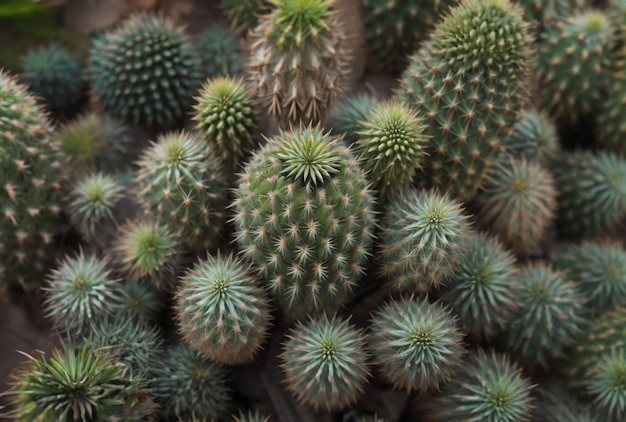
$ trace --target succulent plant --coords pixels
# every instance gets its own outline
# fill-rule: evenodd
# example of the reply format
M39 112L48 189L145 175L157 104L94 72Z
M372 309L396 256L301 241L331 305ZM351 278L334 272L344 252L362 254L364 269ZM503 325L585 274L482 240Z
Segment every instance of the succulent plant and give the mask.
M198 353L192 350L185 343L180 343L166 351L161 364L154 366L151 375L151 392L161 406L162 415L169 418L176 418L181 421L202 420L222 420L230 405L232 392L226 383L228 374L226 368L216 363L201 357Z
M28 87L29 91L44 100L44 104L52 111L56 113L64 113L78 102L83 94L84 85L82 76L83 70L83 64L69 53L67 49L59 45L54 44L38 48L27 53L23 58L22 73L19 80Z
M589 372L589 378L586 382L587 389L585 394L591 401L595 412L597 412L603 420L614 421L623 420L626 415L626 357L624 349L614 349L602 355Z
M211 146L217 155L221 157L227 169L236 170L245 160L256 145L256 137L259 130L258 121L257 104L250 86L243 79L230 77L219 77L209 80L204 84L195 99L198 103L194 104L195 114L192 118L197 122L196 126L202 136Z
M246 32L253 29L257 25L259 16L269 13L272 9L272 5L270 1L266 0L220 0L220 8L228 17L238 32Z
M367 262L372 244L375 221L373 209L374 200L363 172L350 150L338 142L339 138L333 137L316 126L284 131L274 137L246 164L239 179L233 204L236 241L244 258L251 261L256 269L267 279L270 289L288 316L299 318L310 312L316 313L328 308L335 309L350 297Z
M270 422L271 418L270 416L267 416L259 412L259 410L254 411L256 412L249 411L245 413L241 410L238 415L232 415L232 422Z
M436 187L462 200L471 199L479 188L485 171L498 157L502 149L503 140L508 137L528 96L526 91L531 49L531 38L520 6L507 0L462 0L445 15L419 50L411 56L409 65L402 75L396 97L415 107L420 118L424 118L428 125L424 132L430 139L425 149L424 170L420 183L426 187Z
M163 305L157 291L150 286L129 281L124 283L120 287L120 301L122 310L131 318L149 323L154 323L157 319L160 311L163 307Z
M333 135L344 135L344 140L347 145L353 144L359 137L357 133L360 129L359 123L365 120L366 116L373 111L381 104L381 100L374 96L364 93L359 93L344 100L336 104L332 110L329 119L328 127Z
M506 245L518 253L523 254L527 253L536 247L556 218L557 198L557 190L551 173L539 163L516 158L506 154L501 156L497 165L487 171L481 188L476 196L477 218L479 224L485 229L497 237Z
M566 278L564 273L556 271L549 265L545 263L537 263L528 265L522 268L517 278L518 286L516 300L519 305L518 309L508 325L508 342L511 356L524 364L526 368L535 368L548 369L549 365L557 358L566 357L565 349L573 344L587 322L583 317L586 297L582 295L577 286Z
M387 208L387 213L381 223L380 240L381 246L379 256L381 276L392 286L393 290L401 292L408 291L419 293L425 293L447 281L458 262L463 251L461 248L463 241L470 233L468 218L461 203L438 191L421 191L414 189L408 189L404 193L393 198Z
M626 133L626 123L622 117L626 109L626 44L621 40L622 45L613 56L613 65L606 92L608 93L600 105L596 115L595 130L596 134L595 138L596 146L603 150L614 152L622 157L626 156L626 142L624 141ZM625 37L626 19L620 19L622 33L621 38ZM623 7L623 12L626 16L626 7ZM614 2L611 4L619 4L623 2Z
M221 163L216 157L210 145L195 135L182 131L162 134L142 154L137 164L135 175L135 182L139 190L139 195L147 212L155 217L184 243L198 250L206 249L216 244L225 219L225 208L227 204L227 179Z
M379 202L385 204L393 195L397 194L411 182L417 171L421 169L421 163L423 156L423 149L428 139L422 132L425 127L423 122L412 108L395 100L391 100L383 103L373 110L367 113L365 120L359 123L357 154L362 163L362 167L373 183L373 188L378 191Z
M580 401L563 385L554 381L541 382L534 391L536 396L535 407L532 417L532 421L537 422L601 422L597 417L597 415L589 405Z
M196 36L195 43L199 56L200 64L200 68L205 78L234 76L241 72L244 62L244 54L239 45L239 39L237 35L225 25L219 24L214 24L209 27Z
M501 332L520 306L517 298L519 287L515 282L516 269L515 265L516 261L515 257L497 240L481 233L476 233L463 242L461 247L465 252L452 275L450 282L442 288L442 294L441 299L444 304L450 306L460 317L459 326L473 338L480 339L489 339Z
M286 387L300 403L318 410L333 412L344 409L355 402L363 393L369 377L369 371L367 367L366 340L365 335L347 320L335 316L329 317L325 314L317 319L310 318L307 322L299 322L289 333L283 347L283 351L279 356L285 376Z
M273 9L267 14L259 16L259 23L250 34L251 40L248 66L251 71L251 80L271 116L275 118L282 129L287 129L294 125L314 125L319 123L329 115L337 97L343 90L345 81L347 60L344 35L341 22L336 18L332 0L270 0Z
M462 421L517 422L530 421L531 412L533 407L531 392L534 387L527 378L522 377L521 370L516 364L511 364L507 355L492 351L488 353L479 348L479 352L472 353L469 360L452 381L442 388L441 392L424 403L427 413L425 420L443 422Z
M168 126L182 118L200 81L199 62L190 40L182 27L167 18L147 13L137 13L132 15L114 29L105 32L95 39L91 48L89 65L87 75L92 89L104 110L117 117L133 123L161 127Z
M520 119L513 128L513 132L506 140L504 144L505 152L510 155L518 159L524 158L529 161L537 162L543 165L547 165L551 159L559 149L559 140L555 123L544 111L540 111L532 108L527 108L520 111Z
M217 255L195 264L182 278L182 282L176 294L176 316L182 336L192 349L198 351L205 357L225 365L237 365L251 362L264 343L270 324L270 310L269 303L261 286L261 281L250 275L250 269L238 259Z
M432 304L425 300L411 297L398 300L392 300L379 309L374 315L371 321L368 343L371 351L372 361L377 367L384 380L393 385L394 389L403 390L409 393L416 391L423 393L430 390L437 390L444 384L453 378L457 369L461 366L465 350L463 346L463 334L456 325L457 318L438 304Z

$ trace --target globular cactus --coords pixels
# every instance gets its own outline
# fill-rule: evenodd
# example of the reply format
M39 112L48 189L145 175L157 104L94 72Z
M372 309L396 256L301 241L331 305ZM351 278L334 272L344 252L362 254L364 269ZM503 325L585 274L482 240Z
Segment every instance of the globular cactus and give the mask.
M589 372L589 379L586 383L587 388L586 395L591 402L595 411L603 420L612 421L616 421L623 420L626 415L626 354L623 347L604 354L596 361L593 367Z
M347 73L347 53L345 49L345 37L341 24L336 18L332 0L271 0L272 11L265 15L260 16L258 26L250 33L251 39L250 52L248 66L251 71L251 79L270 115L275 118L282 129L287 129L292 125L314 125L319 123L329 115L337 97L343 91Z
M586 403L580 401L559 381L547 381L540 384L535 390L536 399L534 403L535 407L533 411L532 421L537 422L601 422L591 407Z
M162 127L169 126L182 118L200 81L199 62L190 40L183 29L167 18L147 13L138 13L132 15L119 26L102 34L94 40L91 50L87 75L92 90L104 110L117 117L133 123Z
M335 309L350 297L367 262L372 244L375 219L373 210L374 200L365 176L353 154L334 137L324 132L317 126L282 132L270 140L246 165L239 179L233 204L237 243L242 253L268 281L270 289L288 316L299 318L309 312L317 313L325 309Z
M225 257L208 256L206 260L199 262L184 275L176 294L176 317L181 335L191 348L207 358L226 365L237 365L251 362L263 345L270 326L270 307L260 280L250 275L250 268L231 256Z
M152 215L180 239L184 243L197 250L203 250L216 245L221 230L225 220L225 208L227 204L227 179L223 167L210 146L196 135L182 131L183 132L170 132L160 135L155 143L146 148L139 159L135 173L135 182L139 192L139 196L148 214Z
M367 366L366 341L365 335L347 320L335 316L329 317L325 314L317 319L311 318L304 323L300 322L290 331L283 346L283 351L279 356L284 374L286 387L300 403L318 410L333 412L344 409L354 403L363 393L369 377L369 370Z
M50 111L61 114L66 112L80 100L84 90L84 84L82 76L83 70L83 65L81 61L73 57L66 48L53 44L29 52L24 56L20 81L28 87L29 91L42 99L44 104Z
M540 111L532 108L528 108L520 111L520 119L515 125L511 134L504 143L505 153L519 159L524 158L530 162L537 162L542 165L546 165L559 149L559 140L555 123L544 111Z
M377 365L378 371L386 382L391 383L395 390L403 390L409 393L416 391L421 393L437 390L444 384L451 380L461 365L465 350L463 346L463 334L457 326L457 317L438 304L432 304L425 300L411 297L403 299L391 301L379 309L372 317L368 342L373 364Z
M204 78L225 77L229 76L233 77L240 73L244 63L244 54L239 45L239 39L236 34L227 27L221 24L214 24L198 34L195 40L195 44L198 52L200 63L200 70Z
M120 295L119 299L121 306L121 311L130 317L140 322L153 323L157 321L160 311L164 307L157 291L150 286L129 281L124 283L120 286Z
M245 413L240 411L238 415L232 415L232 422L270 422L271 417L263 414L256 410L255 412L249 411Z
M557 190L551 173L543 166L536 162L529 162L524 158L518 159L504 153L499 160L497 164L486 172L484 180L475 200L477 211L476 215L478 224L490 233L497 237L508 247L520 254L526 254L536 248L543 237L556 218L557 198Z
M60 188L64 181L63 170L64 158L53 138L52 127L44 112L24 85L19 84L11 74L0 70L0 224L0 286L2 290L16 287L29 289L41 284L42 276L49 262L48 248L52 244L54 237L62 228L58 220L60 209Z
M359 137L356 131L360 130L359 122L364 121L366 115L375 110L381 102L377 97L364 93L360 93L350 97L335 105L329 118L328 127L333 135L344 135L344 142L348 145L353 144Z
M409 65L402 75L396 97L415 107L420 118L424 118L428 124L424 134L431 138L425 149L424 171L419 183L427 187L437 187L462 200L471 199L479 188L485 171L500 155L503 142L510 133L528 96L526 88L530 61L531 41L527 23L523 20L521 7L507 0L462 0L459 4L451 8L419 50L411 56Z
M626 122L622 117L626 111L626 45L622 45L618 52L614 54L613 61L613 65L608 83L607 94L601 103L596 115L596 122L595 126L596 134L596 146L603 150L613 152L622 157L626 156ZM626 28L626 19L620 19L623 23L622 34ZM626 16L626 7L624 7L623 12Z
M379 257L380 265L380 274L395 291L404 292L427 293L431 288L435 288L446 282L458 263L463 252L462 247L464 239L470 235L470 226L462 204L446 195L435 191L421 191L411 189L393 199L387 208L387 213L381 224L380 240L381 244Z
M256 27L260 16L269 13L272 9L272 3L268 0L220 0L220 9L224 12L238 32L246 33Z
M222 160L226 168L235 171L247 159L250 152L254 149L259 130L259 119L256 100L249 84L240 78L226 77L218 77L205 82L195 98L196 102L194 106L195 113L193 119L197 122L196 127L204 140L210 144L213 150Z
M228 373L226 368L202 357L182 342L166 351L160 363L153 368L150 375L151 383L150 391L161 407L161 412L164 417L182 421L203 420L223 420L232 400L232 392L228 384Z

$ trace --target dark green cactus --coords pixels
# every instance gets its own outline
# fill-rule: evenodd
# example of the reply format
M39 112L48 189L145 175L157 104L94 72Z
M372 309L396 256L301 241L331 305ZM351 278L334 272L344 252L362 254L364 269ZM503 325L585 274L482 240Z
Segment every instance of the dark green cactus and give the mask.
M537 162L543 165L548 163L551 158L555 155L559 148L559 140L556 126L552 119L543 111L539 111L535 109L525 109L520 112L520 119L515 125L512 133L504 143L505 153L519 159L524 158L529 161Z
M244 54L239 45L239 39L237 35L227 27L221 24L214 24L199 34L195 39L195 44L198 52L200 63L200 70L204 78L225 77L229 76L233 77L241 72L244 62Z
M365 116L376 109L381 102L377 97L364 93L360 93L350 97L335 105L331 113L329 120L328 127L333 135L344 135L344 141L349 145L353 144L358 138L357 132L360 128L359 123L365 120Z
M244 33L256 27L260 16L269 13L272 9L273 4L271 0L220 0L219 6L229 19L238 32L242 32Z

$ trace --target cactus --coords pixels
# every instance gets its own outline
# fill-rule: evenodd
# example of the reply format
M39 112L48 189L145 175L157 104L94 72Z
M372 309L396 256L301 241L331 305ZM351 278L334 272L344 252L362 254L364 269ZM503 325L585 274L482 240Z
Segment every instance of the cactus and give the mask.
M325 133L318 126L297 129L279 134L271 139L246 165L239 179L233 204L237 243L242 253L269 282L269 287L288 316L299 318L309 312L315 313L328 308L335 309L350 297L367 262L372 244L375 220L373 212L374 200L363 172L350 151L339 143L337 138Z
M400 292L409 291L419 293L425 293L447 281L458 262L462 253L461 247L464 239L471 234L468 219L460 202L435 191L419 191L411 188L401 196L395 197L387 208L387 214L381 224L380 241L382 245L379 256L381 276L389 283L394 290Z
M163 306L159 297L156 291L148 286L133 282L125 282L120 287L121 291L120 300L122 310L131 318L135 319L141 322L152 323L156 321Z
M424 133L431 138L425 150L423 178L419 181L427 187L437 187L462 200L471 199L479 188L485 171L499 156L503 141L510 133L527 98L526 83L530 60L531 42L527 23L523 20L521 7L506 0L463 0L456 6L451 8L419 50L411 56L409 66L402 75L399 87L396 92L396 97L416 107L419 117L426 119L428 125Z
M117 117L136 124L144 124L160 127L168 126L182 118L200 81L199 62L192 45L183 28L175 25L170 19L146 13L138 13L132 15L118 27L102 34L94 40L90 53L90 59L87 74L91 87L104 110Z
M161 364L155 365L151 374L151 392L161 406L162 416L182 421L189 421L201 418L208 420L220 420L225 415L232 399L232 393L227 384L227 371L225 367L203 358L196 352L190 349L186 344L180 343L166 351Z
M411 182L417 171L421 169L421 163L423 155L423 148L428 139L422 132L425 127L422 120L418 118L415 110L404 104L396 101L389 101L383 103L374 110L366 114L366 119L359 123L357 155L362 162L362 166L373 182L373 188L378 191L379 202L383 204L387 203L390 197L398 193Z
M235 170L247 159L250 152L256 145L256 138L259 130L258 121L257 105L250 86L240 78L219 77L207 81L202 87L195 99L197 103L194 105L195 113L193 119L197 122L196 127L215 152L224 161L226 169Z
M260 413L257 409L255 412L249 411L245 413L241 410L238 415L232 415L232 422L270 422L271 417Z
M431 304L427 301L411 297L412 298L391 301L377 311L371 320L369 344L373 363L376 364L383 379L393 385L394 389L403 390L409 393L416 391L423 393L430 390L438 390L440 386L451 380L461 365L465 350L463 346L463 333L458 329L455 316L438 304Z
M482 187L477 194L476 201L478 223L492 234L496 236L508 247L519 254L526 254L537 246L556 217L557 201L556 203L557 192L552 175L540 164L535 162L528 162L525 158L517 159L507 155L502 155L496 166L487 171Z
M266 0L220 0L220 8L228 17L238 32L245 33L257 26L259 16L269 13L272 9L272 5L270 1Z
M306 323L298 322L295 328L291 329L283 346L283 351L279 356L285 376L286 387L301 404L320 410L331 412L339 411L351 405L362 395L369 376L367 365L365 335L346 320L334 316L330 318L325 314L317 319L310 318Z
M264 343L270 324L270 307L259 281L249 274L249 268L231 256L223 258L219 255L216 257L210 256L204 261L198 263L182 277L182 282L176 294L176 316L182 336L192 349L198 351L202 356L226 365L237 365L251 362Z
M535 391L536 395L535 407L533 414L532 421L537 422L601 422L588 404L582 403L566 389L564 385L551 381L540 383Z
M21 82L25 84L32 93L41 98L52 112L64 114L82 98L84 85L82 77L83 65L80 60L75 58L63 47L59 45L50 45L28 52L23 59Z
M194 41L198 52L200 63L200 68L205 78L209 78L234 76L241 72L244 62L244 55L239 46L239 38L227 27L221 24L214 24L199 34Z
M596 132L596 146L603 150L613 152L622 157L626 156L626 144L625 140L626 130L626 123L622 117L626 111L626 46L622 45L618 52L614 54L612 71L608 83L607 95L597 111L595 128ZM621 19L622 25L622 39L626 28L626 19ZM622 12L626 14L626 7L624 7Z
M443 287L441 299L444 304L450 306L460 317L460 327L476 339L490 339L501 331L511 319L520 305L517 297L519 286L514 283L514 278L516 274L515 258L500 242L481 233L476 233L463 242L461 247L465 252L451 278L451 282Z
M327 117L332 109L338 94L342 93L345 82L347 60L345 48L345 36L332 8L334 0L270 0L273 8L270 13L260 16L258 25L251 33L251 42L248 66L252 72L251 77L254 85L271 115L277 120L281 129L288 129L291 124L315 125Z
M348 146L352 144L359 138L357 131L360 130L359 122L364 121L366 116L375 109L382 102L377 98L369 94L361 93L348 98L341 102L335 105L331 112L328 125L333 135L339 135L344 134L344 140Z
M559 140L555 123L545 112L534 109L525 109L520 112L520 119L513 128L513 132L505 141L504 146L506 153L513 156L518 159L524 158L528 161L537 162L542 165L547 165L559 149Z
M623 348L603 354L598 360L589 372L589 380L586 382L587 390L586 394L590 400L595 410L603 420L611 421L623 420L626 415L626 356Z
M148 213L154 216L183 242L195 249L200 250L206 249L216 244L225 219L227 184L226 175L221 164L216 157L211 147L196 136L183 131L166 133L159 136L156 143L152 143L143 153L138 162L135 174L135 182L139 190L139 195Z
M62 227L57 218L60 210L60 188L65 179L61 170L65 159L52 139L52 127L46 116L34 98L28 92L25 85L21 85L10 73L0 70L0 214L1 218L0 243L0 289L24 288L30 289L40 285L49 260L47 253L55 235Z

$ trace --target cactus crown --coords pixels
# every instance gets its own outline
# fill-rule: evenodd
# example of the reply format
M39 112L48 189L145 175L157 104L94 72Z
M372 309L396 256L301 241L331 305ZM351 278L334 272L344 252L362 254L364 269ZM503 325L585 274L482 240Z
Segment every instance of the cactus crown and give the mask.
M315 43L321 33L331 31L327 23L327 18L331 12L332 0L272 0L271 2L276 9L273 25L269 34L268 39L282 49L291 49L300 47L309 43Z

